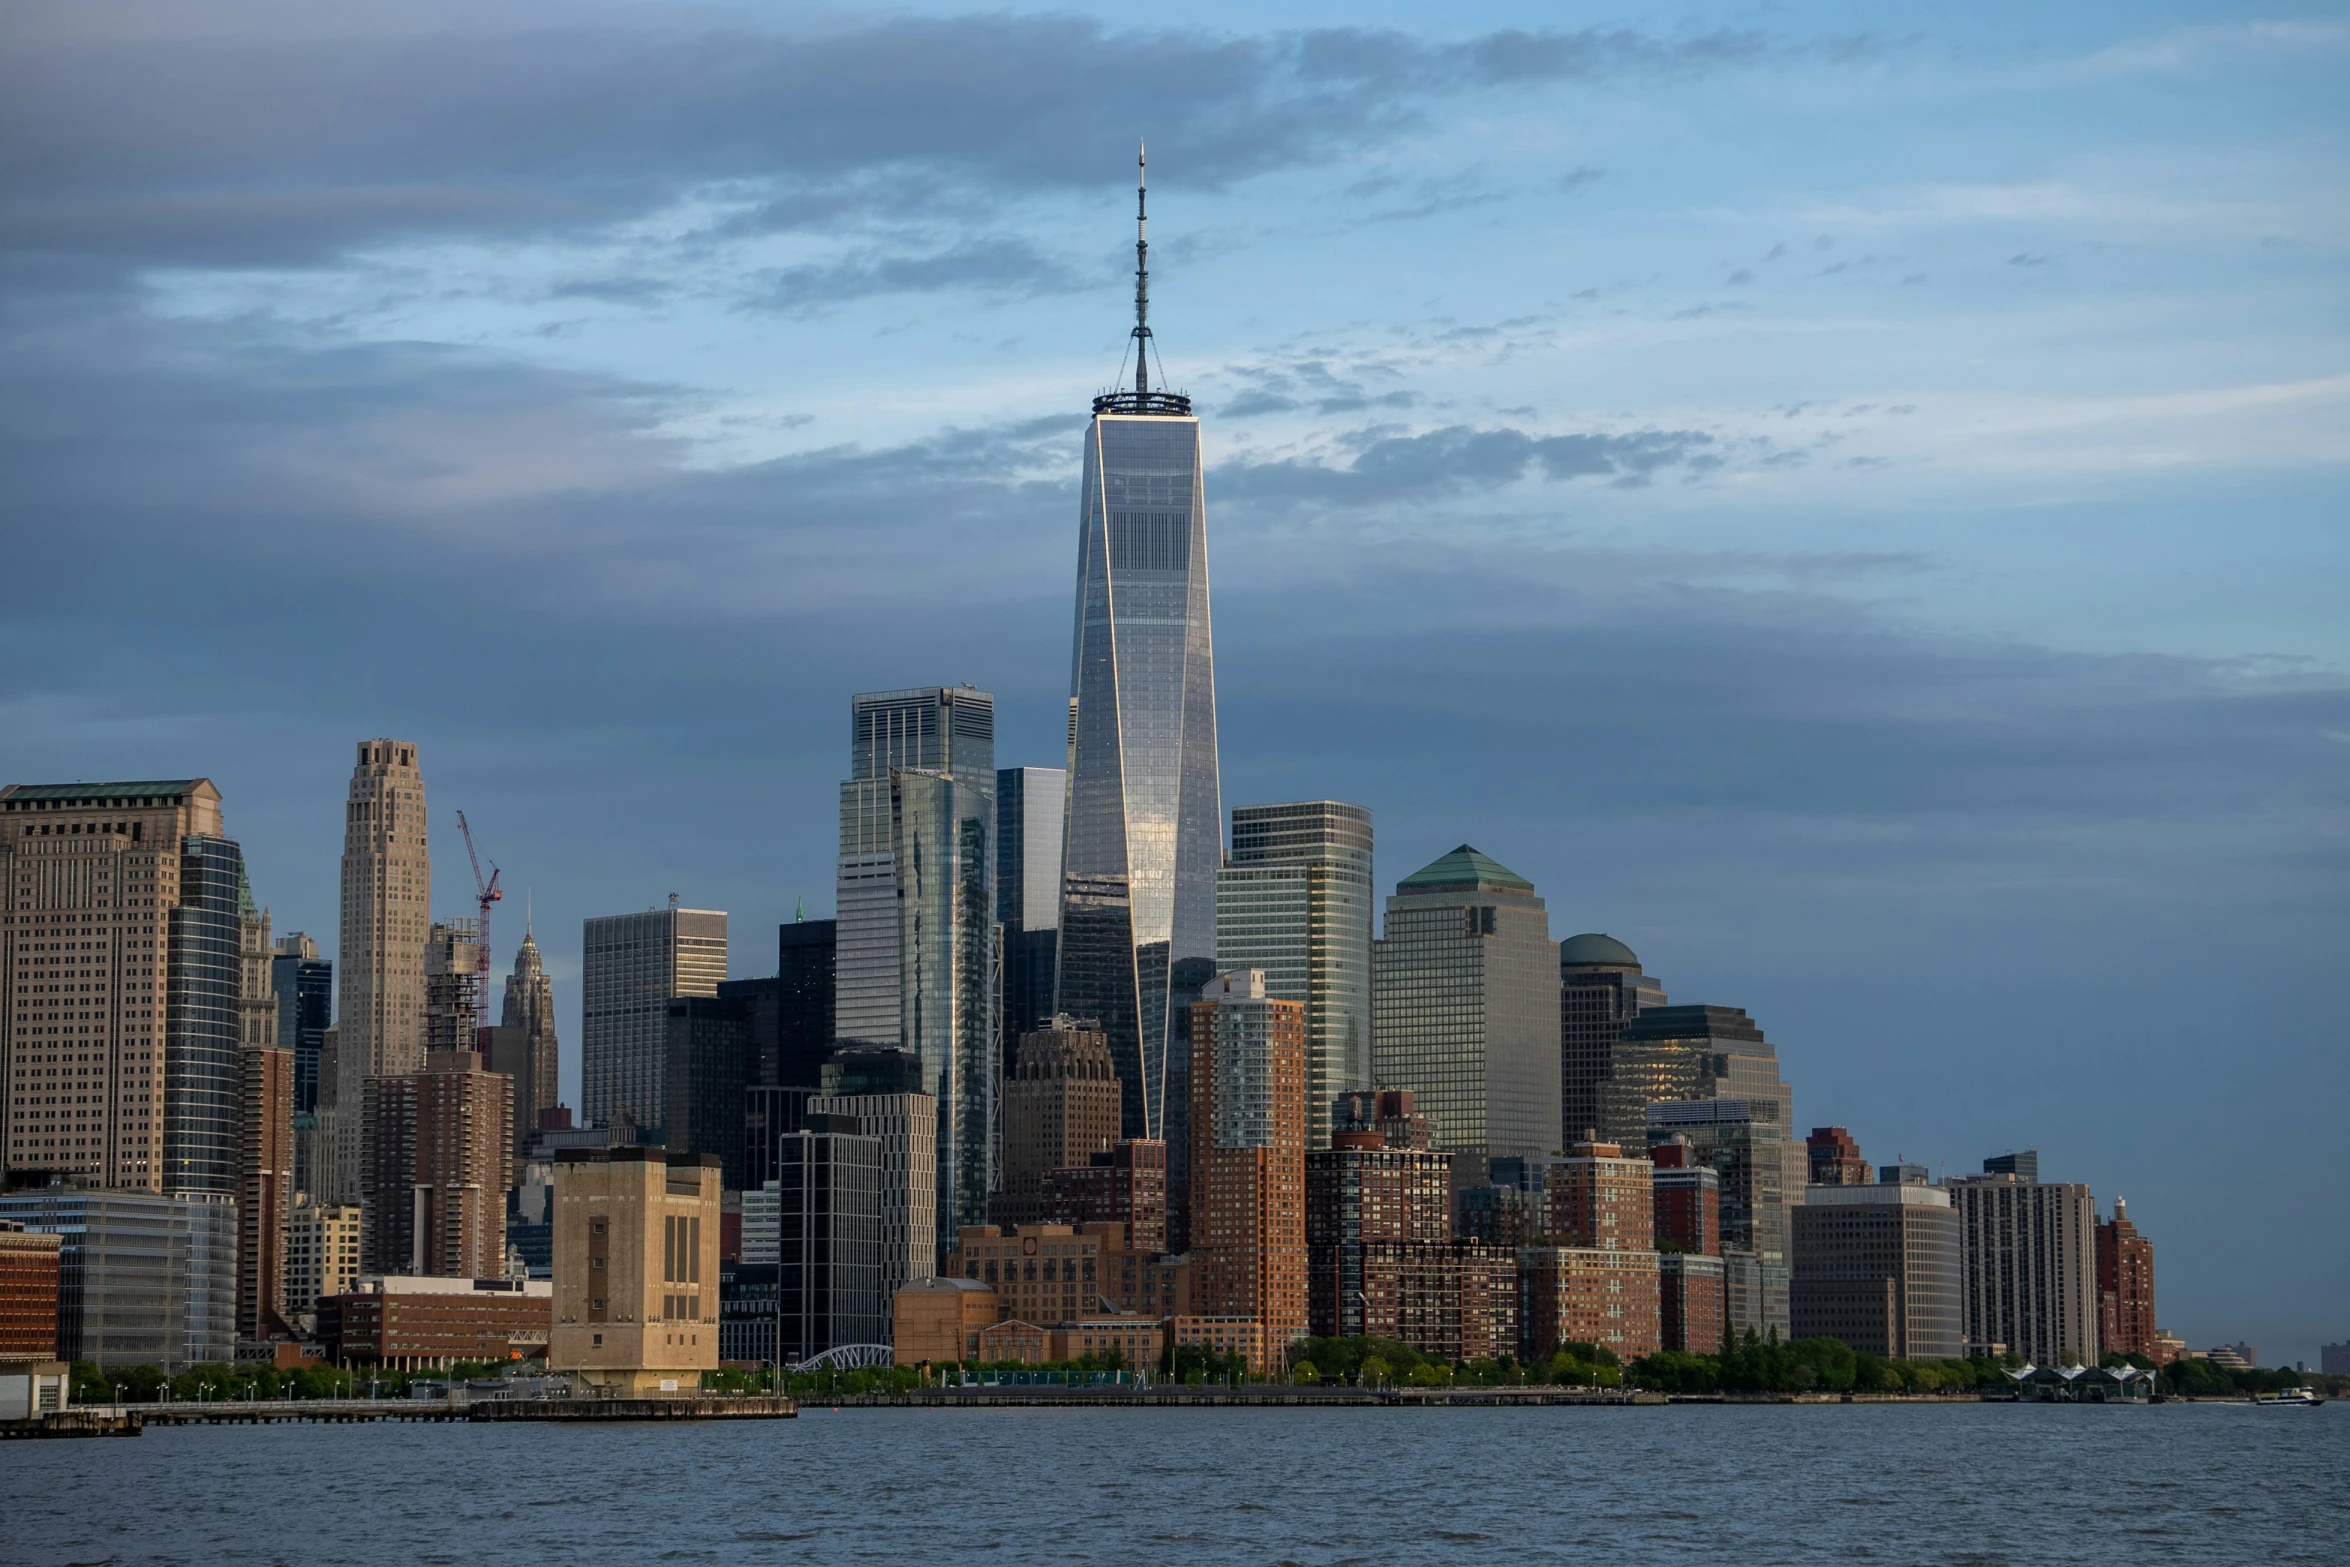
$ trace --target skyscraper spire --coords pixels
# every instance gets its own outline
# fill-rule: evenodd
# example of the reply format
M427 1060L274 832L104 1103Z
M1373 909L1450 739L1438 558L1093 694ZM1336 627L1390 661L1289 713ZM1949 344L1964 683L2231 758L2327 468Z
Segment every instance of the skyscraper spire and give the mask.
M1222 850L1201 433L1189 396L1150 385L1152 331L1148 316L1147 150L1138 145L1135 314L1131 331L1137 375L1096 396L1084 452L1054 1010L1096 1020L1109 1037L1120 1083L1123 1136L1170 1139L1170 1150L1186 1146L1184 1024L1190 1003L1215 969L1215 878Z
M1133 330L1136 352L1136 393L1145 395L1149 393L1148 362L1151 334L1148 322L1148 311L1146 145L1138 139L1138 162L1137 263L1135 300L1136 324Z
M1147 146L1138 140L1137 163L1137 221L1134 323L1130 332L1136 369L1130 390L1115 386L1094 398L1094 412L1130 415L1190 417L1190 397L1163 389L1154 391L1151 384L1150 357L1156 345L1149 321L1147 205Z

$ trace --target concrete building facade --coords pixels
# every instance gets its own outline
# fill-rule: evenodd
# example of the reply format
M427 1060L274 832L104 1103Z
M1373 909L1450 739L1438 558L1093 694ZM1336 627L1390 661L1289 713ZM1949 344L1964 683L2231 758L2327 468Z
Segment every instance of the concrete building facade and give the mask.
M49 1172L115 1190L209 1189L200 1178L216 1174L223 1193L230 1183L237 1028L235 882L224 912L217 870L224 857L219 793L207 779L68 784L0 788L0 1145L9 1171ZM200 1180L167 1179L170 1073L178 1067L192 1119L175 1128ZM171 997L182 990L203 1004L193 1010L175 1062ZM183 914L183 878L194 868L197 910Z
M414 743L385 738L360 742L348 790L341 885L335 1080L321 1085L320 1128L333 1157L333 1188L322 1195L337 1201L358 1201L364 1184L366 1080L406 1074L422 1070L425 1056L425 957L430 923L431 872L425 785Z
M323 1204L303 1192L296 1197L287 1216L285 1304L290 1318L316 1313L320 1299L345 1294L361 1273L362 1211L357 1204Z
M1385 935L1374 947L1373 1076L1378 1087L1412 1089L1421 1112L1434 1119L1438 1150L1480 1158L1508 1155L1543 1156L1559 1147L1560 1101L1557 946L1549 939L1546 906L1528 881L1464 844L1402 881L1388 902Z
M950 1276L936 1276L907 1282L892 1294L892 1352L895 1365L946 1364L979 1360L981 1333L1001 1319L997 1292L976 1280Z
M1107 1151L1121 1139L1121 1093L1106 1034L1098 1028L1065 1018L1053 1018L1047 1026L1021 1036L1014 1072L1003 1086L1004 1140L1001 1186L990 1216L1004 1223L1040 1222L1043 1181L1054 1170L1087 1165L1095 1154Z
M808 1100L806 1114L852 1120L858 1133L876 1141L878 1158L876 1170L878 1288L885 1303L905 1284L936 1274L943 1255L937 1228L937 1100L921 1088L921 1064L908 1052L869 1047L842 1049L823 1069L820 1093Z
M1945 1190L1920 1184L1835 1183L1810 1186L1803 1204L1794 1208L1790 1330L1795 1337L1831 1337L1854 1349L1888 1358L1923 1360L1958 1358L1963 1350L1959 1293L1959 1219Z
M631 1147L563 1151L554 1162L552 1319L547 1368L570 1377L579 1396L638 1397L698 1389L702 1372L718 1366L720 1175L714 1156L693 1155L671 1162L660 1148Z
M2006 1170L1950 1180L1946 1187L1959 1218L1961 1330L1967 1354L1995 1355L2012 1352L2040 1366L2096 1365L2100 1355L2094 1200L2088 1185L2073 1183L2042 1183Z
M630 1129L642 1142L661 1142L667 1105L668 1003L674 997L711 997L728 973L728 929L725 911L680 908L673 902L669 907L585 920L583 925L581 1042L583 1118L587 1124Z
M539 1116L559 1105L560 1050L551 980L531 929L527 927L505 985L498 1031L491 1044L491 1069L509 1076L514 1084L514 1118L517 1159L525 1152L539 1128Z
M61 1238L57 1358L93 1361L107 1371L154 1363L174 1374L196 1363L229 1363L234 1358L237 1275L236 1203L226 1194L165 1195L134 1191L106 1191L59 1183L0 1195L0 1220Z
M1786 1184L1792 1146L1784 1135L1783 1108L1772 1101L1718 1096L1656 1102L1645 1109L1651 1145L1686 1137L1694 1161L1715 1170L1719 1180L1719 1228L1728 1296L1727 1317L1734 1333L1789 1336L1790 1222L1790 1189Z
M779 1139L777 1168L778 1278L777 1360L789 1365L843 1345L882 1343L889 1328L889 1297L883 1293L881 1139L864 1133L853 1117L810 1114L800 1129Z

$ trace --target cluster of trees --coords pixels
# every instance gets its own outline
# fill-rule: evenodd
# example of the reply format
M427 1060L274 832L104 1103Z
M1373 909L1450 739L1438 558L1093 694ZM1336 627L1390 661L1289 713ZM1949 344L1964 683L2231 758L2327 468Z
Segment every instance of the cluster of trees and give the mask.
M1569 1342L1542 1364L1529 1364L1504 1355L1458 1364L1447 1363L1391 1339L1359 1337L1310 1338L1299 1341L1292 1351L1291 1380L1301 1385L1424 1386L1509 1386L1513 1385L1620 1386L1625 1375L1617 1356L1604 1346Z
M1762 1338L1749 1329L1740 1340L1726 1333L1719 1353L1710 1355L1671 1350L1636 1359L1629 1372L1637 1386L1670 1392L1692 1393L1873 1392L1900 1393L1966 1392L2001 1383L2001 1364L1987 1359L1948 1360L1925 1362L1891 1360L1855 1350L1833 1337L1779 1341L1774 1333Z
M2304 1385L2326 1388L2338 1396L2342 1379L2328 1379L2281 1368L2251 1368L2239 1370L2220 1366L2205 1358L2176 1360L2160 1372L2165 1393L2186 1397L2237 1397L2277 1391ZM2124 1356L2109 1353L2102 1357L2102 1365L2133 1365L2143 1369L2154 1369L2151 1360L2141 1355Z
M1670 1392L1808 1392L1963 1393L2005 1385L2005 1370L2021 1364L2019 1358L1916 1361L1889 1359L1853 1349L1834 1338L1812 1338L1780 1343L1774 1335L1760 1339L1750 1330L1738 1341L1725 1334L1721 1354L1709 1355L1669 1351L1637 1359L1628 1372L1635 1385ZM2205 1360L2181 1360L2162 1370L2164 1392L2184 1396L2243 1396L2317 1381L2287 1370L2229 1370ZM2101 1363L2155 1369L2147 1357L2106 1354Z
M888 1366L845 1370L826 1366L810 1372L792 1373L777 1371L704 1373L704 1387L712 1387L712 1376L731 1376L753 1379L753 1384L724 1389L728 1391L763 1392L780 1390L799 1398L819 1400L829 1397L907 1391L921 1386L925 1376L920 1368Z

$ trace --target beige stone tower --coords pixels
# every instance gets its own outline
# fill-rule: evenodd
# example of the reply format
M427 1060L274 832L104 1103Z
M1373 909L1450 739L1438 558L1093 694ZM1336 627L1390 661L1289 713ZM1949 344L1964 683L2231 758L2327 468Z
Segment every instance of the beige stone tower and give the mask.
M638 1397L697 1391L701 1373L718 1366L720 1161L717 1155L682 1156L671 1164L661 1148L619 1147L607 1151L565 1150L553 1170L553 1321L548 1370L569 1375L579 1396Z
M1109 1150L1119 1140L1122 1096L1106 1033L1090 1024L1055 1017L1047 1027L1021 1035L1016 1068L1003 1089L1003 1192L1018 1196L1040 1194L1045 1177L1055 1169L1085 1165L1095 1153ZM1017 1215L1011 1222L1037 1222L1042 1212Z
M341 934L337 965L339 1029L334 1102L320 1117L333 1154L334 1200L356 1201L363 1183L365 1132L361 1123L367 1078L419 1072L425 1061L425 950L430 921L430 866L424 784L413 743L381 738L359 743L346 809L346 834L342 865Z
M109 1188L161 1191L164 1183L164 1078L172 913L180 906L180 847L189 836L222 834L219 793L207 779L180 780L17 786L0 789L0 1065L0 1129L7 1168L67 1173Z

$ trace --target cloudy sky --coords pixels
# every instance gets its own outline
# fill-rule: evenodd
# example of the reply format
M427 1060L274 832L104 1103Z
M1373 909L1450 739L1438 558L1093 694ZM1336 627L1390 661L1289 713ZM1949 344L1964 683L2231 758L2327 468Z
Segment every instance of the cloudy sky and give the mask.
M334 939L341 800L356 739L412 738L426 759L443 913L470 911L454 807L533 905L574 1043L579 919L682 898L733 912L735 973L771 972L777 919L825 911L851 691L966 680L998 693L1003 764L1058 759L1085 399L1116 376L1128 313L1134 139L1152 148L1155 318L1167 370L1206 418L1227 803L1333 794L1376 810L1384 881L1469 840L1540 884L1557 934L1600 928L1630 941L1677 999L1748 1006L1779 1044L1804 1123L1847 1124L1869 1154L1962 1171L2010 1147L2130 1205L2159 1246L2161 1319L2197 1344L2247 1337L2273 1362L2350 1335L2340 1172L2350 933L2350 352L2349 14L2340 5L1689 5L1652 16L1573 4L1194 4L1180 28L1137 27L1131 6L1040 12L609 4L88 1L7 9L0 66L0 774L11 780L210 775L279 925Z

